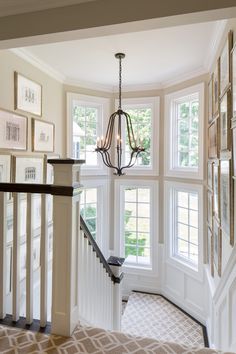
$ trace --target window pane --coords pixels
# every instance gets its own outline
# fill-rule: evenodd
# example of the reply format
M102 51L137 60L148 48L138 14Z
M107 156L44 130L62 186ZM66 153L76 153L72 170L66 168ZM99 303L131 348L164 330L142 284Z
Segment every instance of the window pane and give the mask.
M178 221L182 223L188 224L188 209L183 208L179 207L178 208Z
M173 221L176 226L173 236L174 254L181 257L184 257L185 261L189 261L193 265L198 265L198 245L199 241L198 232L198 194L193 192L174 190L173 204L173 208L177 210L176 216L177 220Z
M73 153L75 158L86 159L86 165L91 166L97 166L98 164L97 154L95 151L96 145L96 141L98 134L98 112L99 114L98 108L83 106L77 105L79 104L74 103L73 112Z
M198 168L198 151L199 141L198 137L199 127L199 102L198 95L197 93L188 97L183 98L181 103L179 103L180 99L174 100L174 105L176 108L174 118L175 116L176 122L173 126L175 126L176 131L173 135L178 137L173 143L177 145L175 145L173 151L178 151L178 155L173 155L175 160L177 156L177 161L174 161L173 166L183 168Z
M130 263L140 265L149 265L151 261L150 258L150 188L125 188L124 193L124 244L126 259L126 263Z
M82 193L81 192L80 203L80 211L81 215L86 223L86 224L92 235L96 240L97 226L97 188L87 188L89 189L84 189Z
M134 133L134 138L136 139L137 145L140 145L145 148L145 152L139 154L138 158L134 166L151 166L152 162L151 161L151 157L150 150L151 146L152 126L152 110L149 106L145 108L131 108L125 110L130 115ZM130 158L130 151L128 136L127 130L126 133L126 147L125 149L126 153L125 155L126 163L128 163Z
M180 223L178 223L178 237L186 241L188 241L188 226L186 225L184 225Z
M127 203L126 201L125 206L125 214L127 217L130 216L135 217L136 215L136 210L137 204L135 203Z
M125 189L125 201L130 202L136 202L136 189L127 189L129 188Z

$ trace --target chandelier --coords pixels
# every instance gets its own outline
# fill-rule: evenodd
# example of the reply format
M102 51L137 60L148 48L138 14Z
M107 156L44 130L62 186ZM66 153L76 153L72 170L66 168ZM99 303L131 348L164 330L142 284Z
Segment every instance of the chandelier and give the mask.
M101 154L103 162L106 166L115 170L114 174L119 176L124 175L124 169L131 168L136 162L138 155L146 150L142 146L141 140L137 141L135 138L131 121L130 115L122 110L121 101L122 70L122 65L121 61L126 55L122 53L118 53L114 55L119 61L119 103L118 110L111 115L109 119L108 125L105 137L97 138L97 148L94 150ZM126 125L126 129L127 135L126 144L124 141L124 149L127 142L130 149L130 153L129 162L122 165L124 160L122 155L123 151L122 130L122 122ZM115 148L116 162L117 163L113 164L111 154L113 145ZM114 143L112 142L114 137Z

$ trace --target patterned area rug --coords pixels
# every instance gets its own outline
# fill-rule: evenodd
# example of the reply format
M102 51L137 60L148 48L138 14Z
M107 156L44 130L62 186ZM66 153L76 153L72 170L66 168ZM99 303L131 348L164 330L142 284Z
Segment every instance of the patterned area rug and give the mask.
M72 337L68 338L52 335L48 335L5 326L0 326L0 354L75 354L79 353L84 354L121 354L125 353L134 354L143 354L147 353L162 354L213 354L222 353L221 352L208 349L198 348L193 349L186 346L170 343L163 343L152 339L136 337L117 332L108 332L102 329L87 327L78 327L75 331Z
M205 347L202 327L181 311L176 307L170 303L161 296L133 292L130 296L123 316L122 317L122 332L137 336L143 336L166 342L173 342L186 345L190 347Z

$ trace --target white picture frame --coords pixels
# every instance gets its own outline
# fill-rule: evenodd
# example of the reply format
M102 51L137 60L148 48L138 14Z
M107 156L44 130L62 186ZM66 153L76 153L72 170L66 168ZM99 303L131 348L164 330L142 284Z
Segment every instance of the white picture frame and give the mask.
M32 80L17 72L14 72L14 77L15 99L15 110L19 110L33 114L37 116L42 116L42 86L38 83Z
M34 156L35 157L28 156L24 155L26 156L14 156L14 172L13 181L16 183L26 183L30 184L32 183L39 184L43 184L44 169L44 165L43 158Z
M33 118L32 121L32 150L35 152L54 152L55 134L55 126L53 123Z
M10 154L6 154L0 153L0 183L10 183L11 181L11 156Z
M0 149L11 150L27 150L27 142L28 124L27 117L20 115L17 113L1 109L0 108Z

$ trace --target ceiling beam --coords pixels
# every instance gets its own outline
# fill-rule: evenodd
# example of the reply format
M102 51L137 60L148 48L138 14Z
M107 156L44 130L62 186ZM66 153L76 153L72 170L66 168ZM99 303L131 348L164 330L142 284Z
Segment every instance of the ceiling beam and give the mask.
M59 41L68 39L82 38L99 35L119 33L126 31L135 31L147 29L154 27L166 26L195 22L201 22L225 18L236 17L236 11L235 0L180 0L176 1L170 0L161 1L155 0L95 0L93 1L67 6L28 13L13 15L4 17L0 17L0 48L7 48L15 46L38 44L48 42Z

